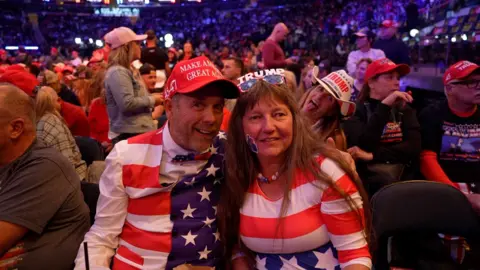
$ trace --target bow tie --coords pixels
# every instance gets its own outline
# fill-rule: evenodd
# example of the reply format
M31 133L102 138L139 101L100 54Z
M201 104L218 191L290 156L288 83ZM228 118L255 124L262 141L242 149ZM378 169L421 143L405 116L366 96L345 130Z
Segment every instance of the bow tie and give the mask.
M211 153L210 151L204 153L195 155L196 154L191 153L187 155L176 155L172 160L173 163L180 162L192 161L201 160L208 160L212 154Z

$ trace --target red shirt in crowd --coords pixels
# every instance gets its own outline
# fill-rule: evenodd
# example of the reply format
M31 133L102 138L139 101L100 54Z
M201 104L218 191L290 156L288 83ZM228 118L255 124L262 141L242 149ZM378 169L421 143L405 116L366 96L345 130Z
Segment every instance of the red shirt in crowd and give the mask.
M109 121L106 104L104 102L102 98L96 98L91 102L89 113L88 120L90 127L90 137L100 142L110 142L108 137L109 125Z
M73 136L78 136L89 137L90 133L89 129L89 125L87 117L83 109L80 107L64 101L62 101L61 106L61 114L65 121Z
M279 44L274 41L267 39L264 44L262 51L263 62L266 69L275 68L285 68L286 66L285 55L282 48L281 48Z

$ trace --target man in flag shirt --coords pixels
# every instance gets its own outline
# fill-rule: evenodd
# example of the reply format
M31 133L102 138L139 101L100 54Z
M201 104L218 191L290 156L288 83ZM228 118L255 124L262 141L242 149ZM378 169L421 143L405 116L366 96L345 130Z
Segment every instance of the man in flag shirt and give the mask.
M113 269L173 269L184 264L215 267L221 263L222 248L219 239L216 218L216 208L219 198L220 186L223 176L223 157L225 134L219 131L223 116L224 98L237 98L239 89L224 77L206 57L199 57L177 64L167 82L165 90L165 108L169 120L163 128L119 142L106 160L106 169L100 181L100 192L95 223L85 237L88 247L90 269L109 269L113 259ZM75 262L75 269L85 269L85 254L81 246Z

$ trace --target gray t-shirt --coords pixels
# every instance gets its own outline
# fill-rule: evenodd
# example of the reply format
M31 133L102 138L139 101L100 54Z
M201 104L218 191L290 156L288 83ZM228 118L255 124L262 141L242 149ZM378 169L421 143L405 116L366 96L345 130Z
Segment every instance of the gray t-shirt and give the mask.
M76 254L85 234L89 228L89 210L83 199L79 178L74 169L66 158L53 148L45 147L41 142L37 141L20 157L10 164L0 168L0 220L22 226L30 230L16 245L0 258L0 269L40 270L47 269L57 270L72 269Z

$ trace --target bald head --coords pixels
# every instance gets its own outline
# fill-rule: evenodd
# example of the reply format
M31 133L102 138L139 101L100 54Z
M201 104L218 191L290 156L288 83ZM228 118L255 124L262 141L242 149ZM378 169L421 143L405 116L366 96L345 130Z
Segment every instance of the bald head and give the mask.
M276 24L269 38L273 40L278 43L284 41L289 32L289 30L287 26L283 23L280 23Z
M0 120L2 124L15 118L23 118L26 124L30 126L35 126L35 109L34 102L26 93L15 86L10 84L2 83L0 86Z

